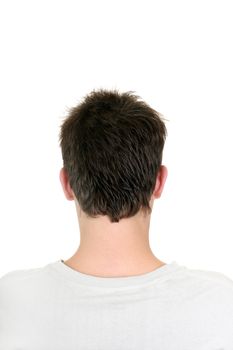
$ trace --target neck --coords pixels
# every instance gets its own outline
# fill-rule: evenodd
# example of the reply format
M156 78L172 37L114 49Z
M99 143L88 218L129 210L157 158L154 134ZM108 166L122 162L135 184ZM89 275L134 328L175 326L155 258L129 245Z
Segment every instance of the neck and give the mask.
M111 223L106 216L94 219L88 218L82 214L79 218L80 238L80 244L77 250L73 256L63 262L68 266L76 270L85 274L103 277L114 277L138 275L150 272L166 264L154 256L149 244L149 219L142 218L142 216L137 215L132 218L123 219L118 223Z

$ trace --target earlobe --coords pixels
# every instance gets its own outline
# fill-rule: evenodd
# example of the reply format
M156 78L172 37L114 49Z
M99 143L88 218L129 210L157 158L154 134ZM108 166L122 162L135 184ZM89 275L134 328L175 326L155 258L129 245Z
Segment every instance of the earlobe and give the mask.
M65 167L61 168L59 176L60 180L63 190L63 191L65 195L68 200L74 200L74 198L71 187L70 186L68 179L68 177L64 168Z

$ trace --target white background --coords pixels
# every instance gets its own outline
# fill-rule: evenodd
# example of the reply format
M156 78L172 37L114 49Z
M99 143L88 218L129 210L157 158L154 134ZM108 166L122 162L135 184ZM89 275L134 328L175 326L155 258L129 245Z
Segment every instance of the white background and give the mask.
M168 178L161 198L154 203L150 231L151 248L156 256L166 262L175 261L191 268L220 271L233 279L233 226L232 222L233 180L232 152L233 148L232 97L233 68L232 39L233 27L231 1L165 1L67 1L1 1L0 10L1 53L0 76L0 159L1 163L0 200L1 208L0 231L0 275L12 270L39 267L60 259L68 259L77 249L79 242L79 231L74 202L66 200L61 187L59 176L62 160L58 142L59 126L68 108L79 102L82 97L94 88L117 88L121 91L133 90L167 119L168 135L164 151L163 163L168 169Z

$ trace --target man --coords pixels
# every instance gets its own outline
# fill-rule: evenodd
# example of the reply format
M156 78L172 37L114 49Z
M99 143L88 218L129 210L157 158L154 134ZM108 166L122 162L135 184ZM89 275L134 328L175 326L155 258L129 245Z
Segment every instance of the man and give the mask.
M60 142L63 160L63 166L60 172L60 180L66 198L75 202L79 224L80 244L73 256L66 260L61 259L39 268L11 271L0 278L0 350L28 349L85 350L155 350L209 350L233 350L233 281L221 273L190 269L175 262L166 263L154 256L149 243L149 232L150 218L154 201L161 196L167 175L167 169L162 163L162 154L167 131L161 115L131 92L120 93L116 90L99 89L88 94L80 104L70 109L69 114L61 125Z

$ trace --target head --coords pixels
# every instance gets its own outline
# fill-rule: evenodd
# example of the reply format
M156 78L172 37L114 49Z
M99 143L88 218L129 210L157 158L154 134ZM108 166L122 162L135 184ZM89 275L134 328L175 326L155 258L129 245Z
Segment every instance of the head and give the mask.
M167 169L162 164L162 155L167 131L162 116L131 91L121 93L116 90L108 90L100 89L93 91L86 95L78 105L69 109L68 116L63 120L59 138L63 161L63 167L60 172L60 178L66 198L70 200L75 200L76 205L89 217L96 218L101 215L107 216L112 223L122 219L132 217L140 212L147 216L151 214L153 200L161 195L167 174Z

